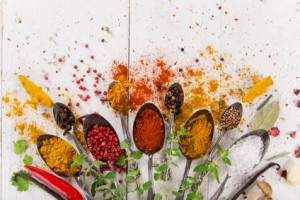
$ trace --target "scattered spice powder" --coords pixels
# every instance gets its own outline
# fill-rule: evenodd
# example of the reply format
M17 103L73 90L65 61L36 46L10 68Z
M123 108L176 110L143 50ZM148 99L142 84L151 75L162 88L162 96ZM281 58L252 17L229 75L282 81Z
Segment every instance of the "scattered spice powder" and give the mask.
M164 136L165 138L163 127L164 129L163 123L164 123L162 119L157 112L156 112L151 109L147 109L142 111L136 119L134 128L133 133L133 135L135 143L139 150L146 154L152 154L156 152L163 146L164 142Z
M187 124L186 131L187 131L186 135L182 135L180 139L180 144L183 155L189 159L194 159L202 157L205 155L211 144L211 140L212 136L211 134L212 130L212 125L208 120L206 115L202 114L193 119Z
M124 88L122 84L118 82L113 82L109 89L108 94L108 100L110 105L113 109L119 113L127 114L129 109L129 103L128 101L126 88Z

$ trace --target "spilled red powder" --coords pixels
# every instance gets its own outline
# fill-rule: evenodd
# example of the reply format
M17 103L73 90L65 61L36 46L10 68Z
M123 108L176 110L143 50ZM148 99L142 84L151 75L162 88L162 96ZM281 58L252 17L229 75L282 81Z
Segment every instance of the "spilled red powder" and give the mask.
M116 80L120 80L120 79L122 76L127 78L128 72L128 67L123 63L119 63L118 61L114 61L111 69L113 79Z

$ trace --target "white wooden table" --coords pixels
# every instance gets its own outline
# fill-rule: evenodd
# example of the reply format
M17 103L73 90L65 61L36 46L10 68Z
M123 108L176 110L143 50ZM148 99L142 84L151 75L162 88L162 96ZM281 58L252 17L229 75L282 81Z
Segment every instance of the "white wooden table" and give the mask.
M165 56L171 61L176 60L180 63L189 63L198 57L199 51L208 45L212 45L221 55L230 53L229 59L225 60L226 66L237 67L248 66L263 76L272 75L275 82L274 88L278 90L275 96L281 103L281 113L277 125L281 131L281 135L276 138L271 138L271 145L266 157L285 151L291 151L293 156L294 149L300 144L300 134L294 139L290 139L286 134L294 130L300 133L300 110L295 107L296 98L293 94L293 88L300 88L300 68L300 1L296 0L281 1L277 0L231 1L211 0L187 0L183 1L177 0L145 1L133 0L91 0L87 1L81 0L72 1L4 0L1 14L3 26L2 49L2 74L1 89L2 95L10 94L17 95L22 101L29 98L19 83L16 74L30 75L30 78L44 88L49 87L51 96L54 101L66 101L66 97L59 97L57 87L70 82L73 71L72 66L84 57L91 66L98 67L99 71L105 73L113 60L121 60L128 64L137 61L141 55ZM14 128L14 122L9 118L5 117L5 104L2 103L2 149L1 196L3 200L24 199L51 199L51 197L33 186L28 192L20 193L10 183L10 177L13 172L19 170L22 165L22 157L13 154L13 144L19 137ZM273 169L264 175L266 180L272 184L275 200L293 200L300 199L299 188L289 186L279 181L279 177ZM96 99L92 99L88 104L82 104L79 109L79 114L88 113L98 110L110 121L117 131L121 132L121 126L119 121L112 111ZM31 113L48 133L56 133L61 132L48 124L46 120L39 116L44 108L39 107L38 113ZM63 64L49 65L47 61L54 61L54 53L57 57L70 55ZM184 162L179 165L180 174L176 175L173 188L177 188L183 172ZM211 197L217 186L209 183L206 197ZM101 31L101 27L109 27L113 34ZM74 84L69 84L69 91L78 91ZM233 192L231 185L225 192L225 196ZM34 160L34 164L42 163L41 159L36 156ZM283 165L288 158L284 158L277 161ZM132 113L130 120L130 127L132 127L134 116ZM159 192L161 183L157 183L155 189ZM49 81L44 81L44 74L49 75ZM246 108L246 113L251 114L251 108ZM186 48L183 55L180 51L181 47ZM107 88L108 84L101 84L102 89ZM94 60L87 60L92 55L96 56ZM34 150L30 150L26 153L34 155ZM89 49L84 48L84 44L89 44ZM146 164L141 170L146 173ZM76 94L68 94L76 99ZM106 43L100 43L104 37ZM231 135L242 135L236 132ZM142 181L148 178L143 176ZM61 71L56 75L56 70ZM137 198L131 195L131 199Z

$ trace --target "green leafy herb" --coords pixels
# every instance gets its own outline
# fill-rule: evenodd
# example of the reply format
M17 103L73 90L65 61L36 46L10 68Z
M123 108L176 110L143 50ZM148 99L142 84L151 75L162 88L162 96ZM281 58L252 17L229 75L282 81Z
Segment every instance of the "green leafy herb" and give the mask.
M30 155L26 154L23 159L23 163L26 165L32 165L33 159Z
M154 199L155 200L162 200L162 195L160 193L156 193L158 194L155 194Z
M17 187L17 191L23 192L21 191L27 191L29 188L30 181L27 179L23 177L31 177L31 174L27 172L24 170L20 170L19 172L13 173L12 178L11 176L11 181L12 185Z
M184 195L182 194L184 193L180 192L173 191L172 194L177 197L180 197Z
M14 153L17 155L19 155L23 153L27 150L28 146L27 142L24 140L19 140L15 142L14 145Z
M199 173L200 173L208 171L208 168L206 164L200 164L196 166L193 171Z
M261 110L265 105L269 102L273 95L269 95L269 97L265 100L258 106L257 111Z
M138 160L141 158L142 158L143 154L142 152L138 151L133 151L132 154L132 158Z
M129 184L132 183L134 183L136 179L134 176L128 176L128 174L125 178L125 182Z
M262 110L258 112L251 126L251 129L254 130L259 129L263 129L268 131L276 122L278 118L280 110L280 106L278 101L272 103Z
M282 152L282 153L275 155L267 159L267 161L269 161L281 158L282 157L284 157L290 154L290 152Z
M71 164L70 165L70 169L72 169L77 165L82 165L83 164L85 159L85 155L84 154L80 154L80 155L74 157L74 158Z
M126 162L126 159L124 155L121 155L116 162L117 165L124 166Z
M114 174L112 172L108 172L105 176L106 179L114 180Z
M123 141L120 143L120 147L123 149L127 150L129 148L129 144L128 141Z
M107 163L104 162L99 160L96 160L92 162L93 165L98 166L103 166L107 164Z
M151 188L152 186L152 182L150 181L146 181L148 182L145 182L142 186L144 190L147 190Z

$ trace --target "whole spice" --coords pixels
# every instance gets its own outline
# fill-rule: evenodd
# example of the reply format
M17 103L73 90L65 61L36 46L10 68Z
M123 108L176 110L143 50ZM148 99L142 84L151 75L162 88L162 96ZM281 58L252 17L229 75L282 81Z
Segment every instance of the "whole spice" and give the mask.
M87 136L87 145L89 150L92 154L94 158L94 159L99 160L110 163L110 164L114 164L114 168L120 172L125 171L127 170L120 166L117 166L115 163L118 159L123 153L123 151L120 146L117 135L110 127L106 126L99 125L95 125L88 131ZM108 166L105 166L104 169L107 170L109 169Z
M272 136L277 137L280 133L280 129L279 131L278 127L273 127L269 130L269 134Z
M66 109L62 109L61 112L58 113L57 118L57 122L58 126L65 130L70 130L72 125L75 123L75 119L72 114L73 113L71 113Z
M169 111L175 113L179 112L180 110L180 108L183 102L184 95L182 91L179 88L175 87L168 91L167 94L165 96L165 104Z
M37 85L26 77L22 75L19 75L19 79L22 85L25 89L27 93L32 97L31 101L35 106L36 109L37 103L39 103L48 107L52 107L53 105L53 103L51 99L42 89L42 88Z
M26 165L25 164L24 168L48 187L59 194L66 199L71 200L82 200L83 198L81 194L71 185L67 182L60 178L52 174L35 167Z
M226 130L231 130L236 127L239 123L241 119L241 114L233 105L232 107L225 111L221 118L220 123L221 127L225 129Z
M260 182L257 183L257 184L260 189L262 190L265 195L265 196L270 197L272 196L272 188L270 184L264 181Z
M165 138L163 127L164 129L163 123L164 123L162 119L159 114L151 109L144 109L137 117L135 123L136 123L134 128L133 135L135 143L139 150L145 153L146 154L151 154L156 152L163 146L164 140L164 136Z
M126 88L120 83L118 82L113 82L109 89L108 94L108 100L110 105L113 109L119 113L127 114L129 109L129 103L128 101Z
M206 115L202 114L191 120L190 121L186 128L186 134L181 136L180 141L181 150L184 156L188 158L189 159L194 159L202 157L205 155L211 144L210 143L212 125L208 120Z
M65 141L60 138L54 137L43 140L42 145L39 150L40 150L41 155L45 161L48 166L54 171L57 173L61 173L69 177L73 176L80 171L81 167L81 166L78 165L71 169L70 170L70 165L72 162L75 156L78 156L74 148L69 144Z
M272 79L271 76L268 76L261 80L260 81L257 77L253 77L254 86L251 87L246 94L242 97L242 101L245 102L251 102L256 98L260 96L265 93L268 89L268 88L274 84Z

